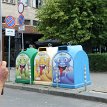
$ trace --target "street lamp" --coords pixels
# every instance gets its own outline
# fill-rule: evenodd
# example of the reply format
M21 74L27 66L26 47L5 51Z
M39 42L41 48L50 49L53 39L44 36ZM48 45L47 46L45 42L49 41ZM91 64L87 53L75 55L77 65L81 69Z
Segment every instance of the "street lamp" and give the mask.
M2 61L2 0L0 0L0 61Z

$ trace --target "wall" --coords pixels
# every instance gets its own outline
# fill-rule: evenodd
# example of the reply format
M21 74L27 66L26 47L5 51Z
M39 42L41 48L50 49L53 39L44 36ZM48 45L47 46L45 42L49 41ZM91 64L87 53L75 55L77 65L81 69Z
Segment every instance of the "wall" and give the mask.
M17 3L15 4L2 3L2 17L5 17L10 15L11 16L15 17L16 21L17 25L18 23L18 19L19 15L18 10L18 4ZM32 20L35 20L36 9L28 6L26 7L24 7L24 12L21 14L23 14L25 19L30 20L31 20L32 23Z

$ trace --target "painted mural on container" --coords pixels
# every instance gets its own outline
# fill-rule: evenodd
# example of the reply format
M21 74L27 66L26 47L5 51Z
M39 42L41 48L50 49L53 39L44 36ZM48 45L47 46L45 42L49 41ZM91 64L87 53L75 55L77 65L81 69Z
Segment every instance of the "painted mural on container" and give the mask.
M29 79L30 77L30 70L31 72L30 68L31 70L30 59L26 54L21 54L17 57L16 62L16 79Z
M56 83L56 82L64 84L73 84L74 83L73 68L73 59L72 58L68 53L64 52L58 52L60 53L56 54L53 60L53 82Z
M45 52L38 52L38 53L34 60L34 74L35 78L34 76L35 81L52 81L52 66L50 62L50 58L48 54Z

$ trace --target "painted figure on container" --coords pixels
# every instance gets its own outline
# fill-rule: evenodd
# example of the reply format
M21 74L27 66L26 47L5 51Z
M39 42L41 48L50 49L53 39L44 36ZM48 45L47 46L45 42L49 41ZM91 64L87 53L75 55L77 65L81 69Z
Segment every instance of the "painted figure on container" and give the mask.
M56 82L64 83L68 83L72 84L74 82L73 77L73 61L69 54L64 52L60 52L62 53L59 53L54 57L53 62L53 81Z
M50 59L48 55L44 52L42 52L38 53L38 54L35 58L35 65L34 63L35 69L34 67L35 75L35 80L40 81L52 81L52 71L50 63Z
M30 77L30 72L29 74L30 70L30 61L27 55L23 54L21 54L17 57L16 62L16 78L23 79L29 79Z

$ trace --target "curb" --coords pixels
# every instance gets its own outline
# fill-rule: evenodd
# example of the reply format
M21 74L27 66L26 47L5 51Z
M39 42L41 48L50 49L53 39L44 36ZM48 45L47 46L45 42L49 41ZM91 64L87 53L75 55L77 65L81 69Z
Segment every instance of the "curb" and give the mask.
M42 87L43 88L39 87L32 87L32 85L30 86L22 84L12 84L6 83L5 86L7 88L17 89L24 90L28 91L41 93L46 94L60 96L67 97L71 98L69 97L74 98L86 100L95 101L105 103L107 103L107 97L100 96L102 95L97 93L95 94L94 94L91 92L73 92L75 91L71 92L67 92L66 90L62 90L57 88L54 88L50 89L52 88L48 88L44 87L46 88Z

